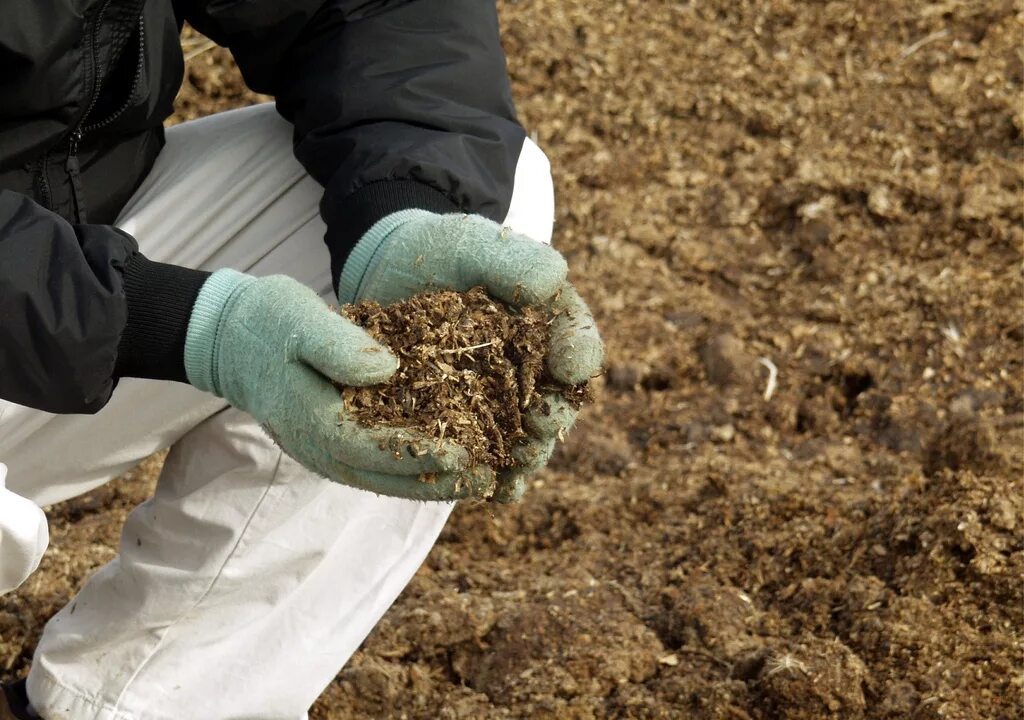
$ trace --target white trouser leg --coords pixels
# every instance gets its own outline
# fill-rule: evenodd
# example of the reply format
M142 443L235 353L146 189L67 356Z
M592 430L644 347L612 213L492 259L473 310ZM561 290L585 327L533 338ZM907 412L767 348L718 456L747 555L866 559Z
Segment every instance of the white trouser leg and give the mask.
M307 709L393 601L426 555L447 515L447 507L382 498L335 485L311 475L271 444L246 414L230 408L212 417L186 435L171 451L154 497L132 512L125 525L118 557L98 572L73 602L50 621L35 657L29 687L31 698L45 718L95 718L104 720L209 718L213 720L304 717Z
M72 602L46 625L29 678L29 696L45 718L298 719L371 629L421 563L448 516L451 506L382 498L317 479L282 454L245 415L184 385L126 380L107 407L95 417L52 416L0 402L0 458L10 466L9 489L43 504L80 494L118 474L155 450L180 440L169 457L154 497L135 510L126 524L118 557L94 576ZM164 154L119 221L152 259L210 269L228 266L259 274L286 272L330 296L330 278L317 207L321 191L291 157L291 128L267 106L224 114L171 129ZM528 142L521 158L510 221L516 229L548 242L551 228L551 179L544 154Z

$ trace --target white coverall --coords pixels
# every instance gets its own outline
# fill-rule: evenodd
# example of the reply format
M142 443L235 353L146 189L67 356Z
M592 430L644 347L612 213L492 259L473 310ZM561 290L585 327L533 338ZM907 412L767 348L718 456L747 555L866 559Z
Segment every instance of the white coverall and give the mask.
M300 720L409 581L441 531L453 505L399 500L345 487L314 476L282 453L245 413L226 406L224 401L180 383L124 379L108 405L95 416L58 416L0 401L0 459L9 467L5 491L0 469L0 593L15 587L36 567L46 544L45 518L38 508L93 490L158 450L173 445L153 497L129 514L116 558L90 578L79 594L48 623L35 653L27 688L34 708L47 720ZM269 104L223 113L168 129L166 146L148 177L125 208L116 224L138 239L142 252L152 260L211 270L228 267L259 275L285 273L307 284L334 303L323 224L317 212L322 190L292 156L292 128ZM553 219L553 188L547 157L528 139L518 162L512 206L505 224L540 241L550 242Z

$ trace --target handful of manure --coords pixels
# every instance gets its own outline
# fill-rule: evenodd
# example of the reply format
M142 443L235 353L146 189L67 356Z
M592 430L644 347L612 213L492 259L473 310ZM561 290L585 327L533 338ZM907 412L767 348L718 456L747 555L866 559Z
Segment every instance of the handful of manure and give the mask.
M486 464L498 471L516 465L511 453L516 440L526 437L522 417L527 408L544 410L544 395L558 393L577 408L589 398L588 384L567 386L556 383L547 372L545 363L553 314L541 308L512 309L477 287L466 292L444 291L423 293L384 308L372 300L344 306L338 311L387 347L399 358L400 368L388 382L368 387L340 387L346 407L356 420L368 424L411 428L433 438L455 441L467 449L472 464Z

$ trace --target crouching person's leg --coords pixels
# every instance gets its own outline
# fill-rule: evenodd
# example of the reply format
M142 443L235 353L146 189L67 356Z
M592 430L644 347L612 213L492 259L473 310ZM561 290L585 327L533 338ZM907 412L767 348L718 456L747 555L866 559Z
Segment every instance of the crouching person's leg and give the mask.
M246 415L230 408L204 422L176 445L169 456L154 497L131 513L125 526L118 558L95 575L75 600L49 623L37 650L29 683L30 696L44 718L206 718L301 718L412 576L435 540L447 515L447 506L390 499L336 485L311 475L276 448Z

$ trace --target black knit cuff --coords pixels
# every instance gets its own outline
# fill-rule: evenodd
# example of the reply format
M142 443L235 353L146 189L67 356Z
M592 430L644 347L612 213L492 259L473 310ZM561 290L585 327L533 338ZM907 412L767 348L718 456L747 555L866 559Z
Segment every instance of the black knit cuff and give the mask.
M123 278L128 310L128 320L120 340L115 368L115 377L134 377L187 382L184 361L185 340L192 309L199 291L211 273L151 261L140 254L135 254L126 262Z
M326 240L331 256L332 277L336 293L342 269L352 249L360 239L377 221L397 211L411 209L421 209L441 214L459 212L459 207L443 193L429 186L413 180L387 180L367 184L331 207L326 212L328 228Z

